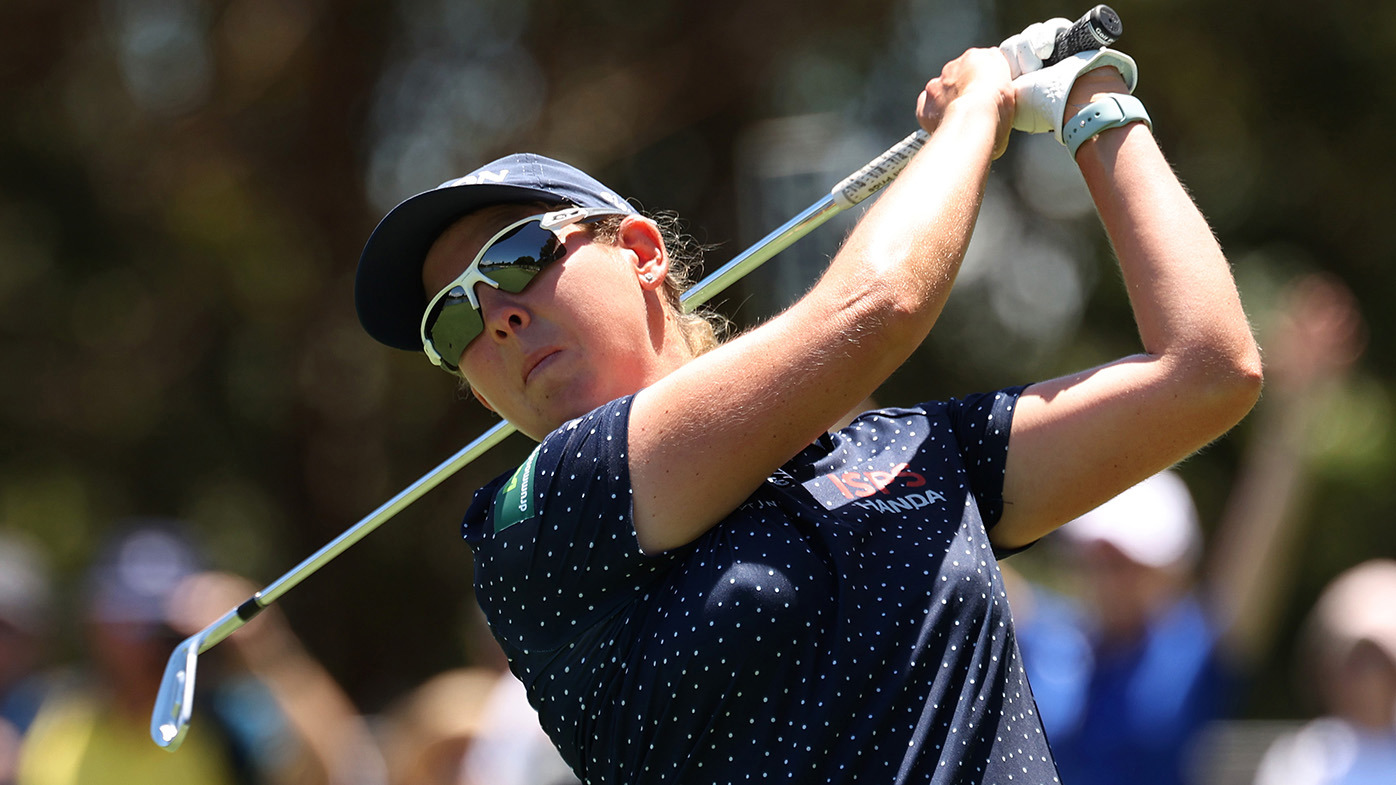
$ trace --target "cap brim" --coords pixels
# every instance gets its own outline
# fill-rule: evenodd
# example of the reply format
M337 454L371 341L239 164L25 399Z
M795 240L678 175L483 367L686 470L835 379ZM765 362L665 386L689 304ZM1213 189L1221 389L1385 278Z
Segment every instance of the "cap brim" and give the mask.
M355 284L355 303L360 323L373 338L389 346L410 351L421 351L420 320L428 302L421 280L421 269L427 253L437 238L460 217L488 205L536 201L556 203L559 195L543 190L513 185L475 183L463 186L439 188L418 194L400 203L382 219L369 238L360 257Z

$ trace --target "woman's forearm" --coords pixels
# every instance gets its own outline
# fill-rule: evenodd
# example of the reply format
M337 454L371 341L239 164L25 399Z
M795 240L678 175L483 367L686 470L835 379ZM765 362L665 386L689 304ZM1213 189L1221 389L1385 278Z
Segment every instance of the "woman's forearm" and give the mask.
M1077 160L1117 255L1145 353L1168 360L1173 372L1189 378L1199 399L1218 402L1216 415L1231 425L1249 410L1259 392L1260 356L1226 259L1207 222L1172 171L1148 129L1140 123L1107 132L1080 149Z

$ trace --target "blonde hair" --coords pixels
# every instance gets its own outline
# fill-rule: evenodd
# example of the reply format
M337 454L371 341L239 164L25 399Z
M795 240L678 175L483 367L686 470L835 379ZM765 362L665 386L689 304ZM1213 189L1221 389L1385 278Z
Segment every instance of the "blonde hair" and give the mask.
M730 332L731 322L721 314L702 307L692 312L685 312L680 298L694 283L693 278L701 267L704 254L711 246L705 246L684 230L683 221L672 210L643 215L655 223L660 232L669 260L669 268L663 291L666 302L676 315L681 334L693 356L698 356L720 345ZM594 240L611 245L618 243L620 225L626 216L616 215L603 218L587 226Z

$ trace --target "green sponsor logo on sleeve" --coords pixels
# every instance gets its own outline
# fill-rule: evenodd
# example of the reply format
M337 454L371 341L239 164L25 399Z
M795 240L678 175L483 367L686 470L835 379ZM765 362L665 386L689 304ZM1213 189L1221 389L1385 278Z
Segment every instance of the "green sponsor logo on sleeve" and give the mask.
M532 452L527 460L516 470L507 483L498 490L494 502L494 529L496 533L536 516L538 512L534 494L536 490L535 485L534 473L541 445Z

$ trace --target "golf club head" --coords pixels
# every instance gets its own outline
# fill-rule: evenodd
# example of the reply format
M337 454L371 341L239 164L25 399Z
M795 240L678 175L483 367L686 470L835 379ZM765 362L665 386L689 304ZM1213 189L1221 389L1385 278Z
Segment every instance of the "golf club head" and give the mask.
M193 705L197 658L204 636L200 633L186 639L178 645L170 657L160 685L151 719L151 735L154 742L165 750L173 751L179 747L187 732Z

